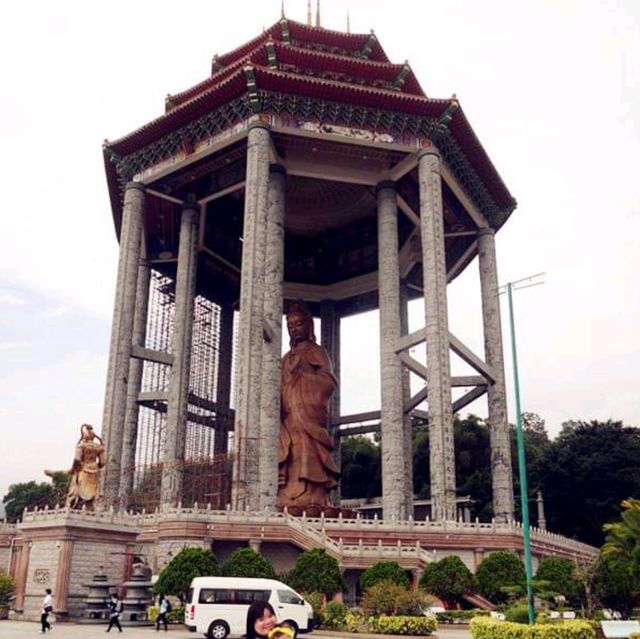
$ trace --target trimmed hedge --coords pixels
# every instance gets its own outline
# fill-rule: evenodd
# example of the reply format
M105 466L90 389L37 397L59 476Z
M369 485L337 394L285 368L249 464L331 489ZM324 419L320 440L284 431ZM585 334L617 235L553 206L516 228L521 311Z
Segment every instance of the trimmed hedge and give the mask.
M498 621L487 618L475 618L470 623L472 639L592 639L596 636L593 628L588 622L580 620L570 620L560 623L527 625L504 621Z
M425 636L432 634L437 628L437 622L433 616L392 616L380 615L382 616L372 617L368 620L369 632L377 634L409 635L414 636L418 635Z
M439 612L435 614L438 623L449 624L468 624L474 617L489 617L490 613L489 611L476 609L477 610L451 610L443 612Z

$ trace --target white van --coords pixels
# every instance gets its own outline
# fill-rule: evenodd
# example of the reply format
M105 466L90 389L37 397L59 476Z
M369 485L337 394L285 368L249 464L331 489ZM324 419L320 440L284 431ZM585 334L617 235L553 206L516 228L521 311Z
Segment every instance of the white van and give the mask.
M313 610L310 604L302 597L288 586L277 580L250 578L222 577L197 577L192 580L185 609L185 624L189 630L201 633L210 639L224 639L229 635L240 637L245 635L248 609L253 601L267 601L274 609L278 622L286 622L299 632L307 632L313 629Z

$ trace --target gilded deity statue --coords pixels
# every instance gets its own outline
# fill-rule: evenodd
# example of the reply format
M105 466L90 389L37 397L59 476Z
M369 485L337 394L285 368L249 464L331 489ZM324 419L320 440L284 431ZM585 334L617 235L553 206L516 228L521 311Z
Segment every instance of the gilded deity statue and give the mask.
M80 509L84 506L89 510L93 510L98 496L98 487L99 471L106 464L106 455L103 440L94 432L92 425L82 424L80 438L77 443L72 468L67 472L70 476L70 482L65 506L75 509ZM57 471L44 470L46 475L53 476Z
M295 303L289 310L286 317L291 349L282 358L281 403L281 424L279 440L278 469L278 507L316 508L321 509L330 505L329 492L337 486L339 471L332 456L333 442L327 428L329 400L337 387L337 381L326 349L316 343L312 316L303 304Z

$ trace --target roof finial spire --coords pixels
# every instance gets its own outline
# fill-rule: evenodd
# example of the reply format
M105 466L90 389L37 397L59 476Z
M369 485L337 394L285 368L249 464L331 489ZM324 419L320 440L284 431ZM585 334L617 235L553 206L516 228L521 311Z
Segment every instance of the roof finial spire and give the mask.
M351 33L350 16L349 10L348 12L347 10L346 23L346 31L349 35Z
M312 17L311 0L307 0L307 24L308 26L312 26Z
M281 18L285 18L285 11L284 0L281 0Z
M320 0L317 0L316 11L316 27L320 27L321 25L320 12Z

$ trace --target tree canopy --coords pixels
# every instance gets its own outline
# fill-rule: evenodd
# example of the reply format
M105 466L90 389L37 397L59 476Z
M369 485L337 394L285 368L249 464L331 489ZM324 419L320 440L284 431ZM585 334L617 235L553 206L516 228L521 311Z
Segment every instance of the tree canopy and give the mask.
M332 557L328 555L324 549L316 548L302 553L297 557L294 567L285 577L286 583L296 590L306 592L320 592L329 597L343 589L343 581L338 562Z
M507 551L498 551L492 553L480 563L475 576L480 594L495 603L501 603L506 601L508 597L503 588L511 586L520 586L525 580L525 573L523 561L515 554Z
M212 551L199 548L189 548L185 547L170 561L161 573L154 587L154 592L158 594L173 595L179 597L181 602L185 602L192 579L201 576L215 576L219 574L218 562Z
M379 496L381 492L381 465L380 446L370 438L363 436L345 437L341 442L341 497L346 498L365 498Z
M7 494L3 497L7 521L14 524L21 518L25 508L34 509L35 507L42 508L46 507L53 508L58 504L64 504L69 484L69 475L63 472L53 473L52 483L31 481L23 483L10 484Z
M577 564L572 560L565 557L547 557L541 560L536 573L536 580L539 581L547 582L549 590L564 596L569 600L574 600L580 595L581 587L577 574Z
M410 585L410 581L406 573L398 563L393 561L379 561L363 572L359 579L361 587L363 591L381 582L390 582L406 588Z
M221 574L225 576L276 579L276 575L273 566L269 560L249 547L244 547L236 550L232 553L227 561L222 565Z
M470 571L458 556L452 555L446 557L441 560L427 565L420 580L420 586L429 593L434 594L445 602L448 607L454 607L462 595L474 591L474 578Z

